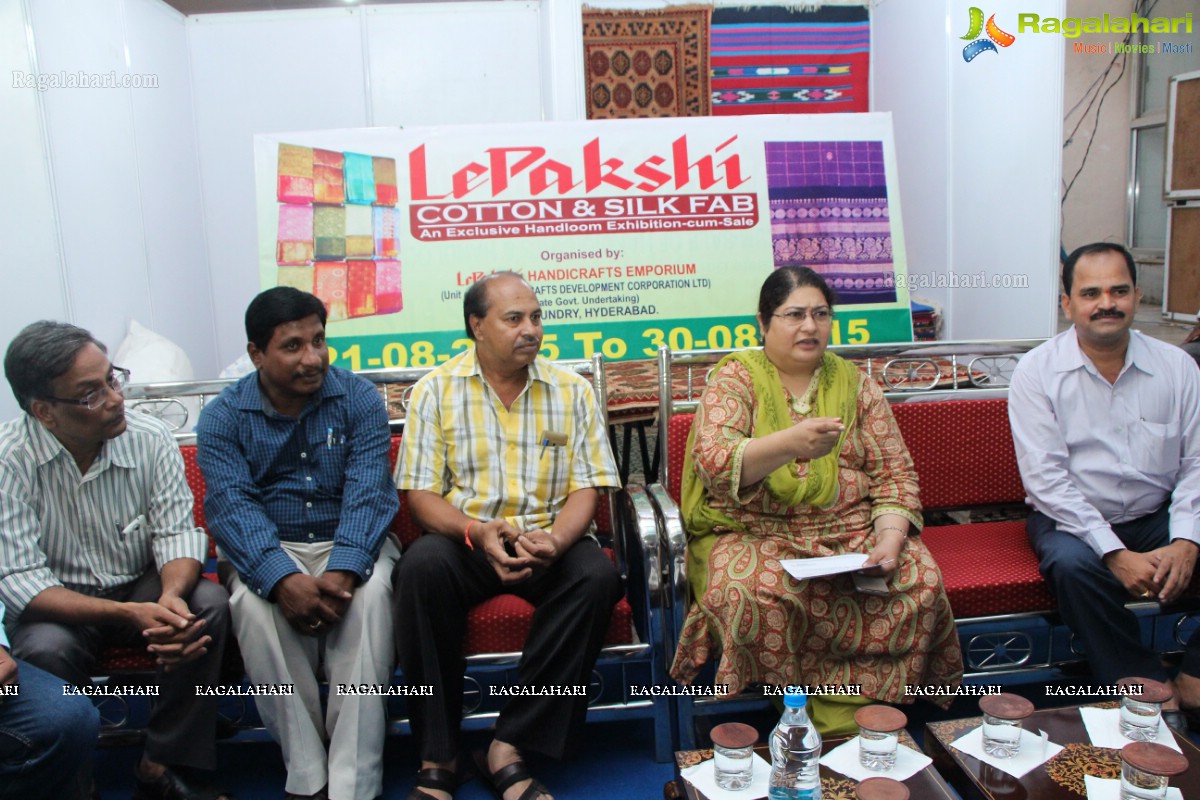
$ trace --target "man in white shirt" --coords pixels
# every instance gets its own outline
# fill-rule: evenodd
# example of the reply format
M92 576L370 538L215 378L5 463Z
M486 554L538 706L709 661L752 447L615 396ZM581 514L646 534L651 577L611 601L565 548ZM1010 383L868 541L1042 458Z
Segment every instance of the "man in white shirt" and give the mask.
M1082 643L1097 680L1108 685L1127 675L1171 681L1157 653L1142 644L1137 619L1123 604L1136 597L1171 603L1189 586L1200 547L1200 372L1182 350L1130 330L1140 296L1132 256L1120 245L1099 243L1080 247L1064 262L1062 308L1074 326L1025 355L1014 372L1009 401L1009 413L1022 480L1033 510L1026 527L1042 573L1057 598L1061 615ZM1200 707L1200 638L1197 634L1189 645L1166 716L1175 728L1185 724L1178 710Z

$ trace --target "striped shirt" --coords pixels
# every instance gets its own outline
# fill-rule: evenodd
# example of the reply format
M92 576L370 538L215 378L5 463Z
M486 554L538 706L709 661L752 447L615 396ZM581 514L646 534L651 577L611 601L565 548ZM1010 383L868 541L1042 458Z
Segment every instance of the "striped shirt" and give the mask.
M153 565L160 569L171 560L189 558L204 562L208 550L205 533L194 525L192 495L186 481L183 459L171 433L160 421L137 412L127 413L127 428L121 435L104 443L86 475L81 475L73 457L49 431L27 413L0 426L0 600L17 619L37 594L56 585L91 596L104 596L139 579Z
M466 515L478 519L503 518L518 530L550 529L570 493L584 488L620 487L617 469L596 403L595 392L585 379L539 356L530 367L526 387L508 410L483 378L472 347L424 376L413 389L395 475L399 490L433 490ZM565 444L546 443L546 434L564 434Z
M9 641L3 625L3 621L5 613L5 608L2 602L0 605L0 647L9 648Z
M205 407L197 427L197 460L206 481L205 515L221 553L237 570L241 579L258 595L267 598L277 582L300 569L280 545L281 541L308 544L333 541L334 545L326 569L352 571L365 581L371 574L390 525L399 508L398 494L388 475L390 438L386 407L380 394L371 381L338 368L329 368L321 387L296 418L276 413L260 389L257 371L244 377Z

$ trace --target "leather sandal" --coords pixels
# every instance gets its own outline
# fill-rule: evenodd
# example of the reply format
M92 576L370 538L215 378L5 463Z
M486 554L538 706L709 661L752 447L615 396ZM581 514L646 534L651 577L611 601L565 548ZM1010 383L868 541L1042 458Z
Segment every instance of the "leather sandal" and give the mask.
M478 752L474 755L481 779L497 800L504 800L504 792L516 784L526 780L531 782L516 800L536 800L543 796L551 796L549 790L530 774L524 762L519 759L491 774L488 768L486 753Z
M219 799L232 800L233 795L228 792L220 791L207 787L193 785L172 769L166 768L158 778L148 781L135 774L135 784L132 800L221 800Z
M422 790L431 789L445 792L453 796L457 789L474 777L474 771L469 760L460 755L457 759L457 768L453 770L444 768L430 767L419 769L414 787L410 792L406 800L434 800L434 796Z

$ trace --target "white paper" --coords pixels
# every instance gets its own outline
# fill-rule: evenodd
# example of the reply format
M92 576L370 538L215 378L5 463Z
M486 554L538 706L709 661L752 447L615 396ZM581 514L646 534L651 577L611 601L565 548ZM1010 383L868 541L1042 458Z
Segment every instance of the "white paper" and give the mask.
M1084 774L1087 800L1120 800L1120 779L1106 779ZM1183 800L1181 790L1174 787L1169 787L1166 796L1167 800Z
M1092 745L1099 747L1111 748L1119 750L1133 741L1127 738L1120 732L1119 723L1120 708L1105 709L1101 708L1081 707L1079 710L1085 727ZM1183 753L1171 730L1164 720L1160 719L1158 737L1155 742Z
M852 553L833 556L798 559L785 559L780 562L784 569L795 579L802 580L854 571L862 568L863 563L867 560L868 554Z
M710 800L765 800L768 793L771 764L755 752L753 759L752 782L748 788L735 791L725 790L718 787L715 781L715 760L710 758L698 764L682 769L680 775Z
M896 764L890 771L869 770L859 763L859 737L856 736L845 743L824 754L820 760L821 764L855 781L860 781L872 777L887 777L899 781L904 781L916 774L933 762L930 758L902 744L898 745Z
M1055 756L1063 750L1062 746L1048 741L1038 734L1022 729L1019 753L1011 758L997 758L986 753L983 748L982 726L974 729L950 744L955 748L984 762L1018 779Z

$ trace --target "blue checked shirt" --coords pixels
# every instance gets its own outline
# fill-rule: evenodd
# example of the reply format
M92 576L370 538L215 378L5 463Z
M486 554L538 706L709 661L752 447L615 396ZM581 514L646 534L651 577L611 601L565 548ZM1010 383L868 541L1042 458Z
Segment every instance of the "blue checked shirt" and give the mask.
M326 570L348 570L367 580L400 504L388 471L390 435L385 403L373 383L339 368L330 368L321 388L296 419L276 413L259 388L257 372L244 376L204 409L197 426L197 459L207 486L203 510L223 556L236 568L241 578L256 594L267 598L280 578L301 571L280 546L280 541L302 543L335 542Z

